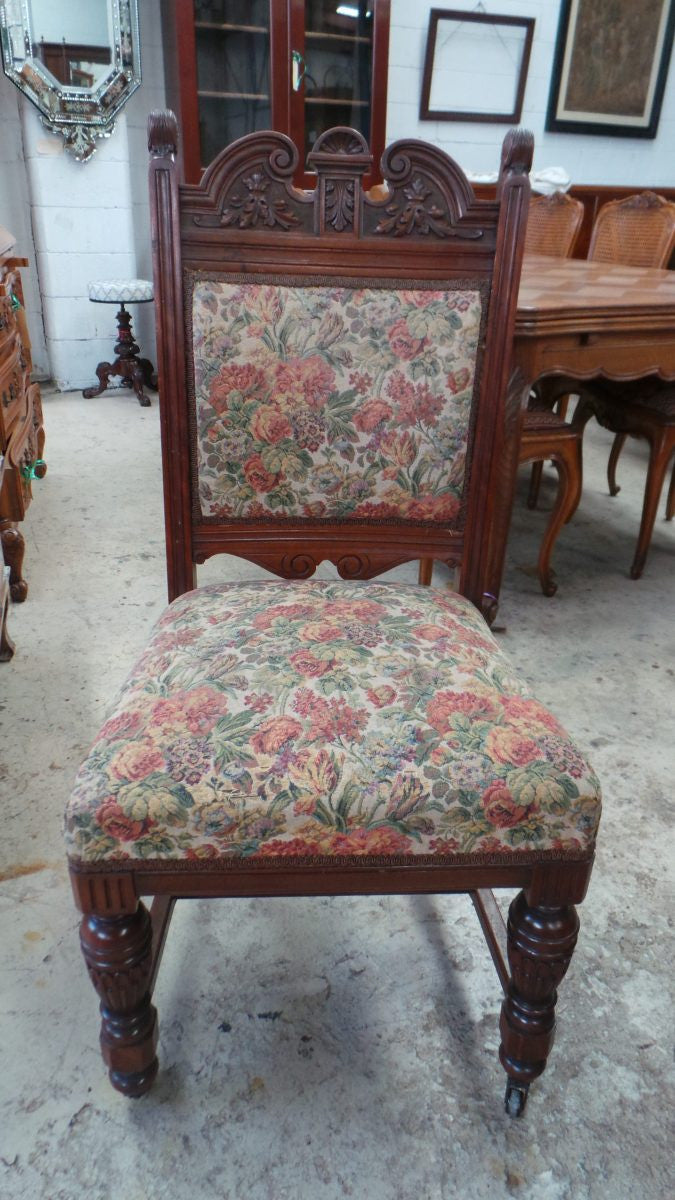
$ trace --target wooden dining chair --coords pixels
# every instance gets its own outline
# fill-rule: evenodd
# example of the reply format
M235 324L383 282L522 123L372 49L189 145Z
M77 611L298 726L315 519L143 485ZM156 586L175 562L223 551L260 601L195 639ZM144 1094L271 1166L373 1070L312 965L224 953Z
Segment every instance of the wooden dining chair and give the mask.
M396 142L381 158L387 194L373 201L361 187L373 159L361 134L342 126L322 134L307 160L317 179L313 193L293 189L298 151L280 132L252 133L220 152L197 185L178 185L175 118L168 112L149 118L150 176L170 607L163 613L80 771L66 817L67 844L85 962L101 1002L103 1055L114 1087L132 1097L148 1091L157 1072L157 1019L151 996L173 901L179 897L255 897L469 892L503 984L500 1058L507 1075L507 1111L521 1114L530 1082L543 1071L553 1038L556 989L567 969L579 931L575 905L585 897L601 804L597 779L554 716L535 700L491 634L483 614L494 617L513 490L524 381L508 375L533 154L531 134L514 130L505 137L497 201L478 201L460 167L437 148L413 140ZM372 579L381 571L428 555L459 569L459 594ZM223 552L267 567L277 579L195 587L195 564ZM518 888L505 931L490 889ZM336 564L339 580L309 578L323 559ZM140 899L155 896L150 913Z
M600 208L593 227L587 258L591 261L618 263L629 266L666 267L675 248L675 203L666 200L652 191L644 191L621 200L611 201Z
M538 254L559 257L570 257L584 216L584 207L582 202L571 197L566 192L556 191L551 194L533 197L530 202L525 244L525 253L530 254Z
M627 392L620 384L607 389L602 381L589 381L582 384L570 378L560 376L539 381L537 385L537 402L540 407L554 409L565 417L570 394L578 394L580 401L572 426L581 438L588 421L594 414L604 427L616 433L608 465L610 494L614 495L616 465L627 436L647 437L653 448L668 436L670 418L668 393L658 400L652 389L639 406L634 427L629 428L631 406L635 403L637 394L632 384ZM636 266L663 268L667 266L675 250L675 204L649 190L620 200L612 201L601 207L593 228L588 254L588 260ZM664 476L661 472L661 455L654 450L650 454L640 535L631 571L631 578L639 579L645 563ZM533 465L527 505L534 508L538 499L543 461ZM648 423L650 434L644 433Z
M621 490L616 481L616 472L619 456L628 436L646 441L650 449L638 538L630 572L631 579L636 580L642 576L650 547L659 502L667 474L675 452L675 384L651 378L624 383L602 380L593 381L591 386L583 390L575 413L574 424L582 436L585 425L592 416L604 427L615 434L608 464L608 484L610 495L615 496ZM675 514L675 468L674 464L665 509L665 519L670 522Z

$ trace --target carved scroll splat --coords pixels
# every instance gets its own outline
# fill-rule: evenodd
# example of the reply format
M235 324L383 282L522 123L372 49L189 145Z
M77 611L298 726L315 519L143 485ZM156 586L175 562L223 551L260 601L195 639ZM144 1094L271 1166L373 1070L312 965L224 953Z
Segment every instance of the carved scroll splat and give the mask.
M206 169L199 187L184 187L193 225L204 228L226 228L261 231L278 230L282 232L308 225L313 197L294 189L291 178L298 162L297 149L285 135L271 131L247 135L235 142Z
M473 191L468 181L456 164L434 148L420 142L411 140L394 143L385 153L382 160L383 175L389 186L390 195L383 201L368 201L368 232L396 237L433 235L439 238L480 239L484 231L472 224L462 225L461 221L474 200Z
M271 228L278 226L286 230L299 224L297 216L292 212L284 195L279 193L279 189L261 167L240 180L240 187L246 190L232 193L229 197L229 203L222 211L220 215L208 216L194 216L194 223L199 226L216 227L236 226L241 229L261 227Z
M318 182L315 194L315 231L320 234L328 232L332 229L339 233L348 232L360 233L361 221L362 177L372 166L372 156L362 135L350 127L336 127L319 136L308 158L308 166L317 170Z
M406 202L390 204L386 209L387 216L382 218L375 229L375 233L391 233L395 236L401 236L413 233L427 234L434 233L439 237L454 236L472 239L482 236L479 230L464 230L453 228L442 209L432 202L426 203L432 194L432 189L426 185L422 176L416 176L408 187L401 189Z

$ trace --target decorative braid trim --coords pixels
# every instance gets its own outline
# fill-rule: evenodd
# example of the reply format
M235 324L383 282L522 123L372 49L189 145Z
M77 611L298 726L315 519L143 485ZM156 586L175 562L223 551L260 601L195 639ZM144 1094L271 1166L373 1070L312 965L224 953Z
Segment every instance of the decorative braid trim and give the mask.
M132 871L144 873L172 871L187 872L257 871L284 870L292 868L328 868L337 870L346 867L368 869L394 867L434 867L440 870L463 866L535 866L552 862L569 862L586 863L592 860L595 849L594 842L583 854L576 850L516 851L499 854L465 854L450 856L432 855L378 856L355 855L266 857L226 856L202 859L110 859L97 861L69 858L69 868L76 873L114 873Z

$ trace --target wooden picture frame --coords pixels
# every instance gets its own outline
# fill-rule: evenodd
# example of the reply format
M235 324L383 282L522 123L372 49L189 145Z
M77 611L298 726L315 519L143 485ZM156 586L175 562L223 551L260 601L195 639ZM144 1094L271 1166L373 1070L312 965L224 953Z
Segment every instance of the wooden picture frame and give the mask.
M651 0L645 4L637 4L635 0L562 0L546 124L546 131L609 136L652 138L656 137L675 29L675 0Z
M520 122L535 23L534 18L515 17L507 15L434 8L430 10L419 120L463 121L512 124ZM491 78L491 97L502 92L504 103L490 110L480 108L481 97L487 93L481 85L481 70ZM492 27L492 38L488 40L486 27ZM448 102L443 102L442 94L447 88ZM501 80L501 88L494 89L495 80ZM463 103L456 103L459 95Z

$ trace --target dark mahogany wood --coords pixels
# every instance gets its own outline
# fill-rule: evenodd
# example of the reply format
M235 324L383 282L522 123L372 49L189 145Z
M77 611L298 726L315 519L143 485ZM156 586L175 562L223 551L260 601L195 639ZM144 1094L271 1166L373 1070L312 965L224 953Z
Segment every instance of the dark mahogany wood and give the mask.
M144 905L139 903L134 912L107 917L90 914L83 917L80 933L81 945L90 978L101 1000L101 1049L113 1086L127 1096L140 1096L149 1089L157 1073L157 1014L150 1002L153 973L153 929L150 915Z
M101 394L108 388L111 377L120 376L125 385L132 387L141 406L149 407L151 402L144 392L144 386L157 390L157 375L150 360L140 357L131 326L131 315L122 302L116 316L118 335L114 349L116 356L112 363L105 361L98 364L96 372L99 381L98 385L84 389L82 393L84 398L92 398Z
M162 412L165 464L169 593L172 598L193 586L194 564L222 551L242 555L287 578L310 576L322 558L334 562L343 578L369 578L393 566L426 555L460 567L460 588L485 612L495 614L515 471L523 385L509 382L511 342L517 294L514 284L522 258L522 233L529 197L527 174L532 142L518 132L508 136L503 166L502 203L479 203L461 170L438 149L416 141L398 142L383 155L382 167L390 192L377 201L364 192L361 181L370 161L368 147L356 131L339 128L322 135L310 156L319 181L313 193L297 192L292 184L298 153L287 137L274 133L254 134L235 143L206 170L199 186L179 185L175 161L176 129L167 116L155 118L151 182L156 273L164 300L158 311L158 359L164 394ZM218 524L194 517L189 476L174 465L190 460L183 310L183 273L208 269L221 273L245 271L251 278L273 271L282 276L428 280L470 279L490 291L491 319L484 347L470 482L459 527L283 521L271 527L249 522ZM351 198L338 223L327 199L337 187ZM501 261L500 273L492 273L495 256Z
M489 617L495 613L518 454L519 426L528 388L510 366L518 280L529 196L532 136L515 130L505 140L498 202L478 202L460 168L437 149L415 141L398 142L382 157L388 192L377 200L364 193L363 180L370 167L369 150L360 134L340 127L321 136L311 155L318 182L310 195L296 190L292 183L298 160L294 145L281 133L254 134L228 147L206 170L199 186L180 185L176 160L177 129L174 115L164 112L150 117L150 181L159 367L169 595L173 598L193 587L195 564L217 553L237 554L288 578L306 578L324 558L334 562L344 578L368 578L399 562L433 557L459 568L460 589ZM452 527L412 524L320 521L206 522L192 499L188 341L184 290L195 270L221 277L375 280L397 287L428 281L481 285L490 299L472 422L466 491L460 517ZM502 980L507 985L504 938L485 888L524 889L530 909L567 909L584 898L593 858L576 859L563 850L447 861L309 860L299 865L270 860L114 861L70 867L74 894L84 916L82 936L85 959L102 1001L102 1045L114 1086L132 1096L148 1089L155 1072L156 1020L150 996L174 898L452 893L472 892ZM511 936L515 981L509 991L504 1060L512 1085L522 1088L536 1073L542 1056L542 1021L523 1022L521 1009L532 993L516 958L524 933ZM535 962L561 950L556 923L546 926L526 951ZM143 896L156 897L150 918L138 900Z
M574 905L543 906L531 904L526 892L521 892L511 904L507 929L509 962L511 978L502 1007L500 1023L501 1042L499 1055L509 1079L506 1094L506 1109L512 1115L521 1116L530 1083L543 1072L554 1039L555 1021L556 989L567 971L577 941L579 922Z
M469 893L472 901L492 957L503 990L506 994L509 986L510 978L508 966L508 950L507 929L492 890L487 888L481 888Z

